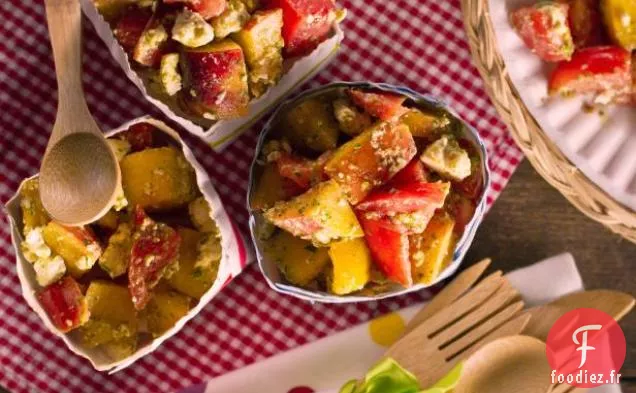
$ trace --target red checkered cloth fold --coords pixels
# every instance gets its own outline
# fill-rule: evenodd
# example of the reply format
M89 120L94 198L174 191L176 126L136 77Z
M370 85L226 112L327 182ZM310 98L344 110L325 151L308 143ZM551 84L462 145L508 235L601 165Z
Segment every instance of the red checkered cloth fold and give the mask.
M269 289L256 266L251 266L178 333L154 352L123 371L112 376L94 371L88 362L72 354L61 341L52 335L22 299L6 217L0 230L0 384L14 392L51 391L105 392L110 391L152 392L174 391L365 321L377 314L406 306L429 296L427 292L372 303L341 305L312 304L278 294ZM491 204L504 186L522 157L488 99L477 71L472 65L461 19L460 0L439 1L433 0L348 0L340 4L350 10L343 27L346 35L340 54L332 64L304 88L339 80L365 80L402 85L443 98L480 132L489 149L493 183L487 199ZM4 203L12 196L22 179L37 172L56 110L56 84L42 1L33 0L5 0L0 3L3 18L0 27L0 200ZM90 108L104 130L112 128L128 120L146 114L166 119L147 102L110 57L109 53L87 22L84 28L84 83ZM247 231L246 191L248 174L257 136L258 125L221 153L216 153L193 136L185 135L185 139L209 173L230 214L243 231Z

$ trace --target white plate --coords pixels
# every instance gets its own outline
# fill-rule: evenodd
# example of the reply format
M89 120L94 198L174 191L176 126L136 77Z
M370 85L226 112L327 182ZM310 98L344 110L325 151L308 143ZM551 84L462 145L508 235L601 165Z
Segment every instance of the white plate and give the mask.
M601 117L596 113L586 113L582 111L583 98L579 97L565 100L558 97L547 100L547 80L551 66L537 57L527 48L509 23L509 12L522 6L535 3L535 0L489 0L491 18L500 52L514 86L528 109L548 136L571 162L575 165L593 182L616 200L636 211L636 109L625 106L617 106L609 108L606 116Z

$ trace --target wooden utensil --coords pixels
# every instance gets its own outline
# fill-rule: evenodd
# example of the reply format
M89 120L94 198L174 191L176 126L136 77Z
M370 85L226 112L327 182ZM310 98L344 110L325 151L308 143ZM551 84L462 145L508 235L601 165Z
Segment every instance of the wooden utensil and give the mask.
M490 275L473 288L450 305L433 315L397 341L387 352L386 356L392 358L416 376L422 386L431 386L450 371L458 362L468 357L483 345L501 337L519 334L528 322L530 315L519 315L524 303L518 299L518 293L502 275L500 271Z
M550 386L550 368L545 355L545 343L533 337L516 335L499 339L486 344L465 361L459 382L453 393L497 393L513 391L517 393L540 393L547 392Z
M611 290L600 289L596 290L581 291L566 295L545 305L534 307L528 310L532 316L527 326L524 330L523 334L535 337L545 342L550 329L559 318L566 313L578 308L594 308L603 311L618 321L630 311L632 310L636 301L632 295L617 291Z
M537 338L545 342L551 328L561 316L572 310L580 308L593 308L603 311L618 321L632 310L636 301L632 295L617 291L611 290L600 289L596 290L581 291L566 295L548 304L531 308L527 311L531 316L530 321L524 330L524 334ZM566 384L561 384L557 383L552 386L550 393L568 393L583 392L588 389L576 388Z
M68 225L78 225L90 222L107 212L113 204L121 181L121 176L118 162L87 107L83 93L81 75L81 16L79 0L45 0L46 13L56 69L58 88L58 109L56 119L41 166L39 183L42 202L46 210L55 220Z
M449 305L474 285L486 269L491 263L491 259L484 259L463 271L454 279L449 283L408 322L404 334L407 334L420 324Z

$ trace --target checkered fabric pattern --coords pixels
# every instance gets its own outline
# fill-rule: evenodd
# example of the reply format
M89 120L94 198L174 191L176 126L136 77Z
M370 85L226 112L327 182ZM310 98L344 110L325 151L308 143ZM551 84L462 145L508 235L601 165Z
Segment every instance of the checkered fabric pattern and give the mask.
M94 371L88 362L72 354L60 340L46 330L43 324L22 299L8 227L6 221L0 229L0 383L13 392L104 392L109 391L157 392L172 391L205 380L370 319L375 315L406 306L429 296L427 292L371 303L343 305L312 304L277 294L268 288L257 267L252 265L177 334L152 353L125 370L112 376ZM343 27L346 35L340 54L332 64L304 88L339 80L368 80L402 85L443 98L480 132L487 145L493 176L487 202L492 203L522 158L487 97L478 73L472 63L461 20L460 0L345 0L341 4L350 10ZM13 195L22 179L37 172L56 110L56 84L42 1L32 0L2 0L0 4L2 19L0 26L0 200L4 203ZM111 58L106 48L86 22L84 32L84 84L90 108L103 129L113 128L127 120L146 114L166 119L146 101ZM183 136L211 176L231 215L243 231L247 230L246 192L248 173L257 137L258 125L221 153L216 153L191 135Z

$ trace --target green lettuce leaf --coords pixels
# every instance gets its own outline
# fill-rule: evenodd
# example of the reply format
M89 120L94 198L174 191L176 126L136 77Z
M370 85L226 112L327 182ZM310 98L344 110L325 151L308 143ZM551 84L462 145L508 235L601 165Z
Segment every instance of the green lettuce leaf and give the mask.
M454 367L448 374L432 387L426 390L422 390L415 376L405 369L400 366L396 361L390 358L386 358L371 368L367 373L362 381L353 380L349 381L342 386L339 393L445 393L451 390L456 386L462 371L462 365L461 363Z

